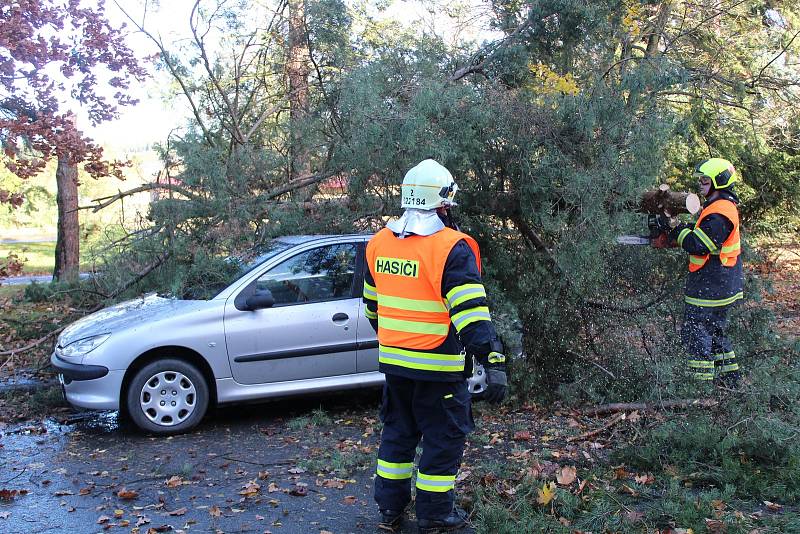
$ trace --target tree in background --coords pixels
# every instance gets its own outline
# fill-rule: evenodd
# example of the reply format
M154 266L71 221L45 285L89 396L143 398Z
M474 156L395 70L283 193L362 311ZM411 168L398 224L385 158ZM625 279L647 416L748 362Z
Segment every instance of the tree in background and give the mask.
M290 111L291 153L290 179L311 175L311 165L308 147L303 142L303 128L309 112L309 76L311 67L308 40L308 33L306 27L306 13L305 0L288 0L288 47L286 65L288 84L288 95Z
M123 34L106 20L102 1L98 6L82 7L78 1L40 0L13 0L0 6L0 138L5 166L20 178L27 178L43 170L47 160L56 157L67 166L82 164L87 172L95 178L114 176L121 178L122 162L105 160L101 147L80 133L70 115L71 109L61 100L68 91L75 104L85 110L94 125L117 117L117 106L134 104L126 94L132 79L142 79L145 73L138 65L132 52L125 44ZM56 275L77 273L78 257L77 245L62 244L55 271ZM25 201L21 191L0 190L0 203L17 207ZM78 198L71 194L59 194L59 199ZM77 203L73 206L62 206L65 213L77 208ZM71 235L70 242L77 244L79 238ZM69 231L73 232L78 229L71 225Z
M213 0L194 3L185 23L192 38L177 43L166 42L151 29L148 17L159 15L145 8L142 17L128 12L129 19L157 47L159 64L173 79L176 98L188 104L193 119L182 129L177 129L160 148L166 166L158 182L149 186L160 193L150 207L150 228L130 229L127 245L168 252L156 259L166 264L156 272L169 279L169 286L179 295L188 284L215 285L215 261L199 261L197 255L212 260L247 250L273 236L299 229L303 221L318 221L320 229L336 219L334 228L345 229L350 223L334 216L345 208L311 209L317 187L325 183L324 190L343 189L330 181L338 172L330 164L330 154L337 140L332 129L335 95L333 80L340 77L348 60L350 20L343 2L336 0L309 3L280 0L255 6ZM126 265L129 273L140 274L154 264L133 254ZM131 192L121 192L118 199Z

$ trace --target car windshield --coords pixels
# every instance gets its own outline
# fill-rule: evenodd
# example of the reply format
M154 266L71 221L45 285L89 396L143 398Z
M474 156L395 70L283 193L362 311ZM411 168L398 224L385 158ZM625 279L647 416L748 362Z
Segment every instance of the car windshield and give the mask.
M210 270L206 268L197 273L189 273L188 282L184 289L178 293L183 300L207 300L213 298L234 282L271 258L292 247L291 243L275 239L266 245L256 247L236 256L232 256L214 261L215 267Z
M257 267L269 259L292 247L291 243L277 240L269 241L269 244L255 247L240 255L227 258L226 262L237 267L228 278L225 287L227 287L231 284Z

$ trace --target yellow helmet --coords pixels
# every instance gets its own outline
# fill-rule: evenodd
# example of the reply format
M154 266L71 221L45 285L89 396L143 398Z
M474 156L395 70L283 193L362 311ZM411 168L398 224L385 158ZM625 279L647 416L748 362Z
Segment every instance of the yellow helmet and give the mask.
M697 165L693 174L694 177L708 177L712 182L714 189L726 189L738 180L738 174L732 164L727 160L720 158L710 158Z

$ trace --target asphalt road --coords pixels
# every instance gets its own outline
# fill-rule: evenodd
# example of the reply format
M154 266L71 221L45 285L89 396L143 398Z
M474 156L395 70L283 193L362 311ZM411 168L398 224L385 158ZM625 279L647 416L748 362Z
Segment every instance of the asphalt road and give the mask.
M35 282L44 284L46 283L50 283L53 279L52 275L26 275L22 276L17 276L4 278L0 278L0 285L26 285ZM80 273L79 277L84 280L92 275L89 273Z
M210 415L193 433L168 438L144 436L118 420L116 413L89 416L74 424L60 424L52 420L0 428L0 533L72 532L263 532L295 534L386 532L377 528L378 513L372 497L379 392L371 391L222 409ZM413 518L399 532L417 532Z

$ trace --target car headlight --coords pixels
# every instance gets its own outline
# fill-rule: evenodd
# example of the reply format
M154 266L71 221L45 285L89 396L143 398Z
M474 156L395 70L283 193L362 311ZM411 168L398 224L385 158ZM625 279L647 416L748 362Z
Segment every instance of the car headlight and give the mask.
M110 336L110 334L101 334L77 340L60 349L60 355L69 357L87 354L106 341Z

